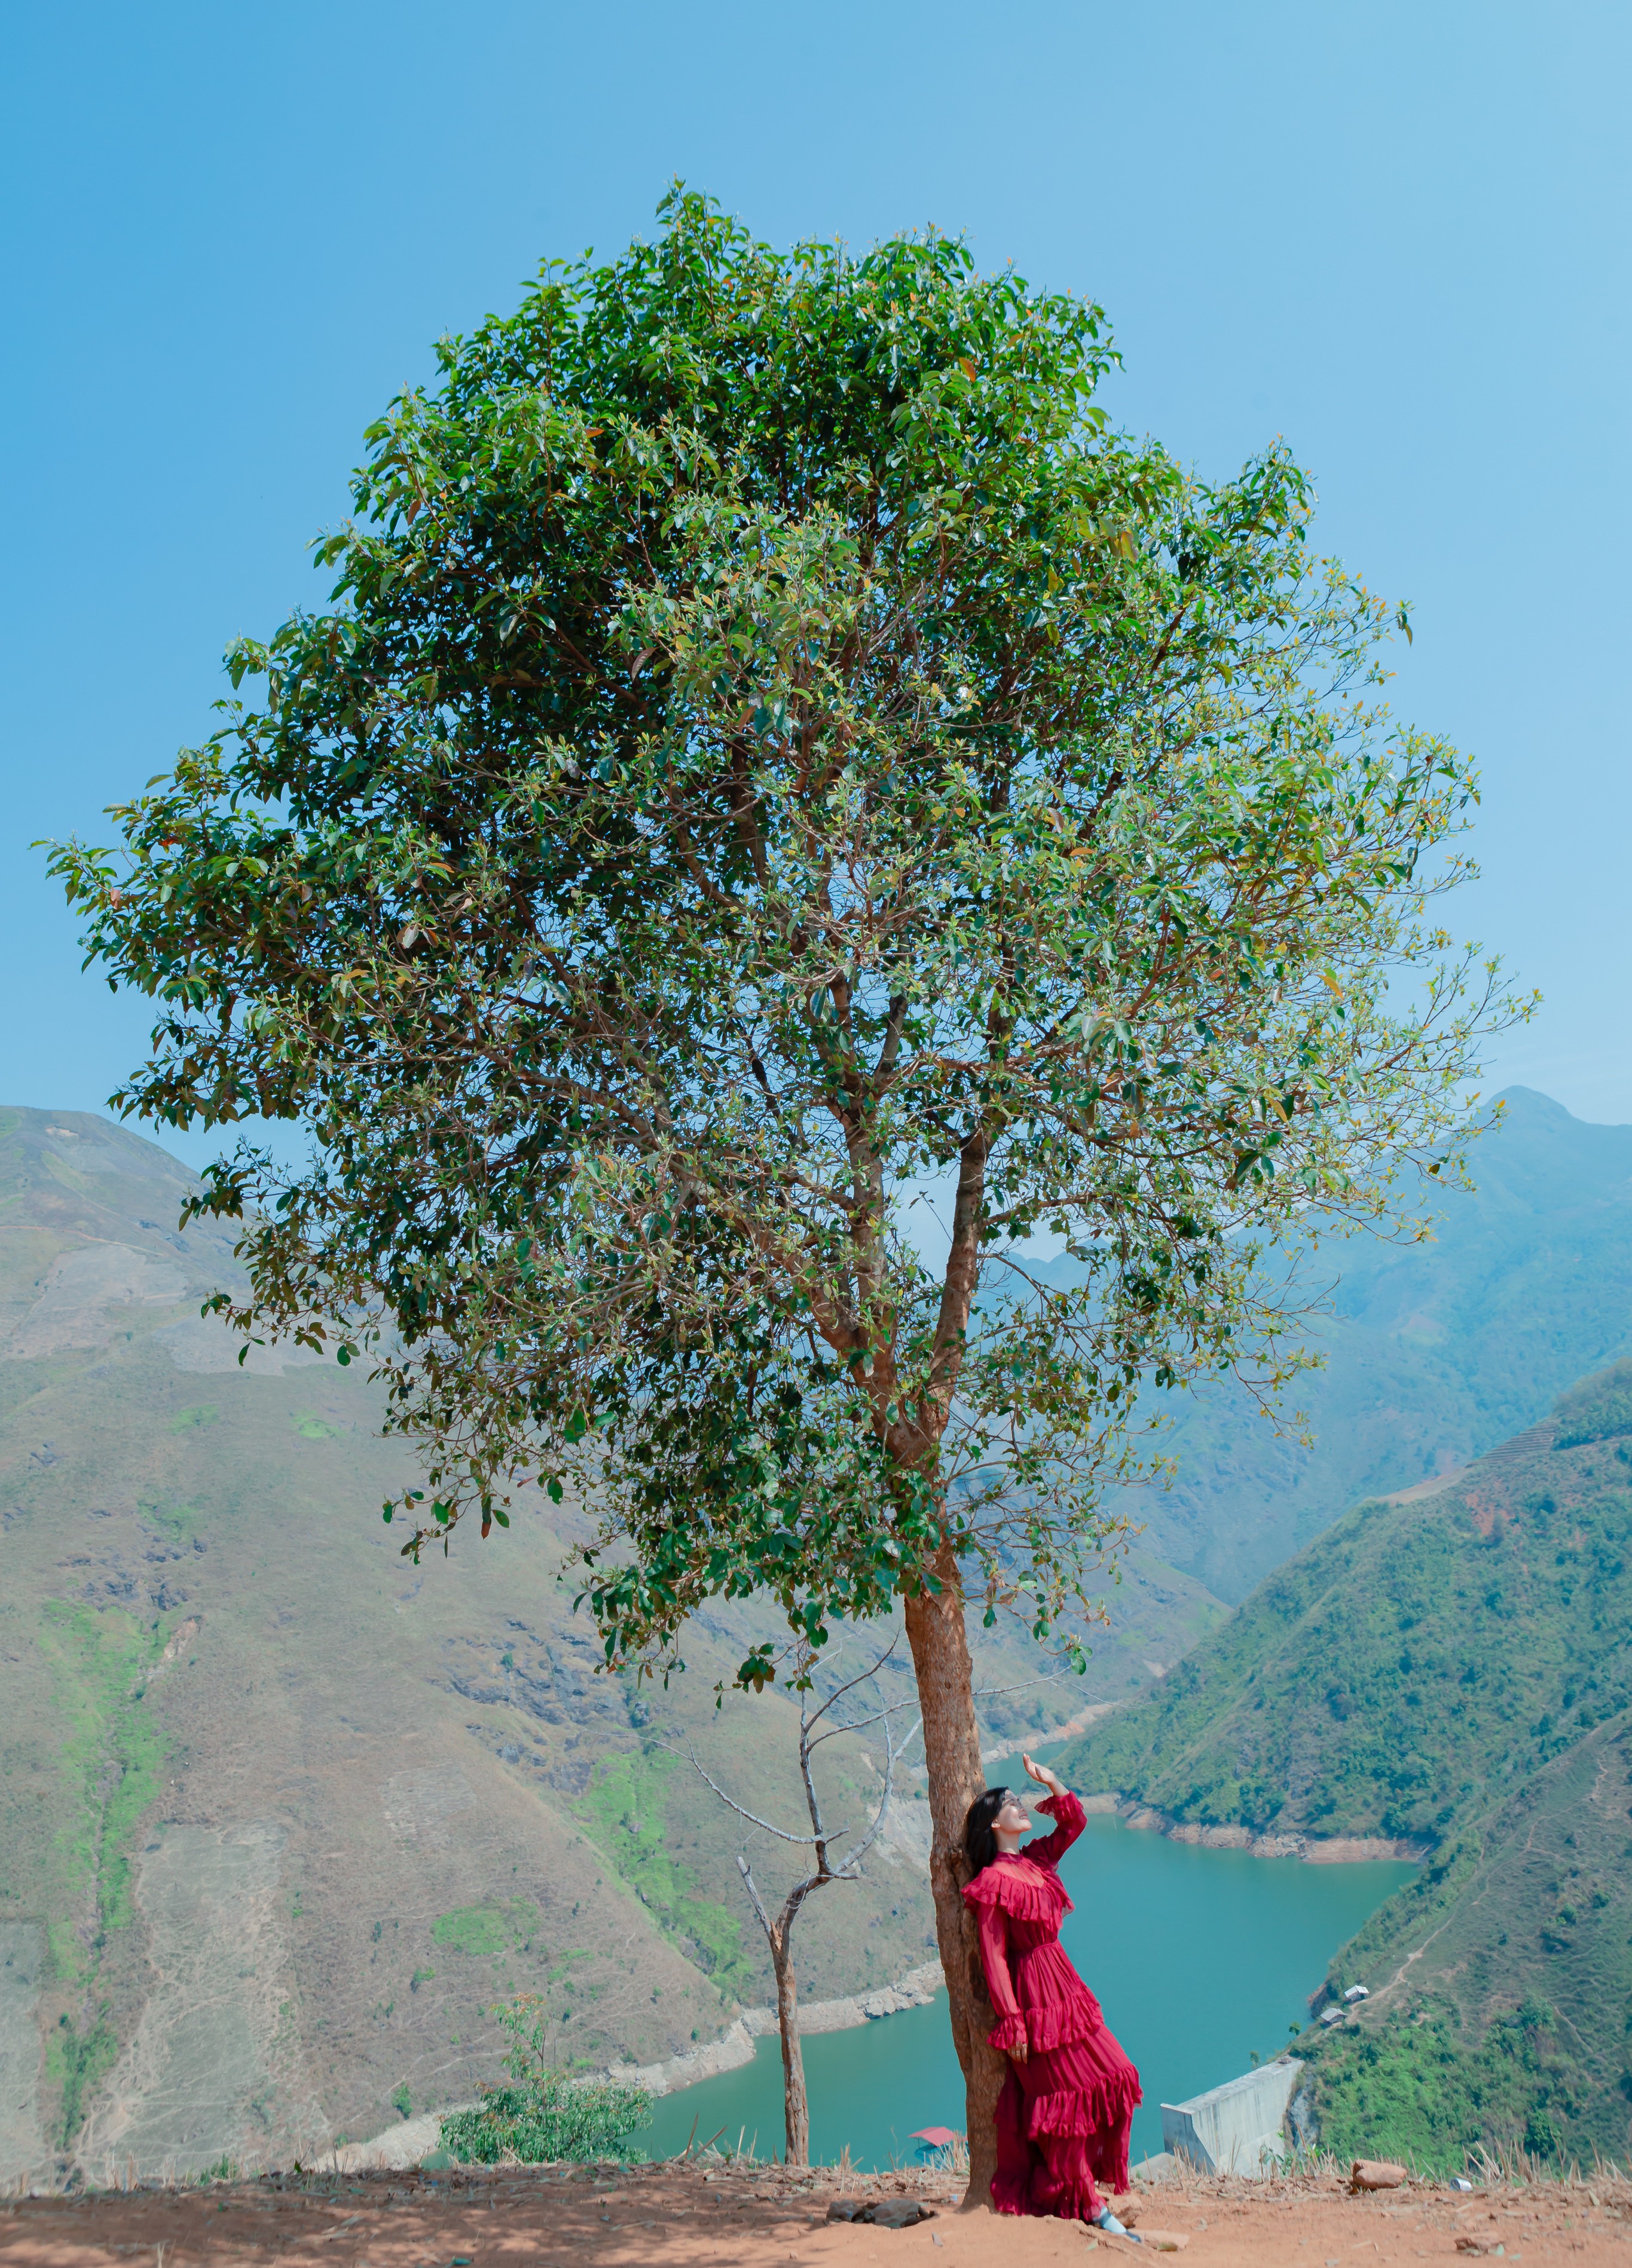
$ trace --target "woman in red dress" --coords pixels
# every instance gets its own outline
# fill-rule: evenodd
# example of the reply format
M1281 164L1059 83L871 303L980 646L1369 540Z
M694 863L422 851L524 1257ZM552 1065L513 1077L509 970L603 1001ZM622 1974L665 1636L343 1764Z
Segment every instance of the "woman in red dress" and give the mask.
M1114 2191L1127 2188L1128 2138L1133 2109L1143 2100L1137 2073L1104 2023L1100 2010L1059 1943L1060 1919L1073 1908L1056 1872L1057 1860L1084 1830L1083 1806L1051 1771L1025 1756L1025 1770L1049 1793L1038 1809L1053 1815L1055 1832L1020 1849L1033 1824L1017 1797L1006 1788L989 1789L969 1808L965 1845L974 1873L962 1894L977 1918L988 1992L999 2018L989 2043L1008 2056L1011 2066L996 2106L997 2166L991 2204L998 2213L1078 2218L1116 2234L1126 2234L1096 2190L1096 2178Z

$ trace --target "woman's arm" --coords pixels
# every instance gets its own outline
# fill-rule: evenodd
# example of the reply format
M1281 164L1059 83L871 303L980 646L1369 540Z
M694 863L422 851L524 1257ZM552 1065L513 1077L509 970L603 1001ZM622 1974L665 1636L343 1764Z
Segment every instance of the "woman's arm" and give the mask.
M979 1938L989 1996L1000 2021L989 2036L989 2043L1018 2063L1026 2060L1027 2044L1025 2021L1015 1993L1007 1958L1007 1921L1003 1907L996 1901L979 1906Z
M1078 1800L1049 1767L1037 1764L1029 1756L1023 1755L1022 1762L1030 1777L1048 1789L1048 1805L1056 1822L1054 1832L1046 1837L1033 1839L1023 1847L1023 1855L1040 1863L1054 1865L1079 1837L1085 1823L1085 1815Z
M1031 1778L1047 1788L1051 1797L1056 1797L1069 1793L1063 1783L1049 1766L1037 1764L1029 1754L1022 1752L1021 1761L1024 1769Z

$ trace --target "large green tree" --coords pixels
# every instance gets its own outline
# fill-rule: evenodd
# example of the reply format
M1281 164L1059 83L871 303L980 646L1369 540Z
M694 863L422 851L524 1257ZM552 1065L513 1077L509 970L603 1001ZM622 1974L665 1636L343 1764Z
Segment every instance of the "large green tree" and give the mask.
M1428 921L1473 784L1461 759L1375 707L1387 610L1307 544L1308 483L1278 451L1217 488L1112 431L1091 398L1113 355L1095 306L974 273L962 247L937 237L774 253L695 195L674 194L656 239L609 264L547 268L516 313L438 347L440 377L371 429L351 521L318 547L338 577L330 605L230 654L232 680L265 688L118 816L121 846L54 854L108 973L160 1003L153 1055L118 1101L170 1123L299 1119L314 1138L304 1171L243 1147L214 1170L204 1203L241 1219L252 1288L232 1318L377 1360L399 1425L424 1440L428 1490L405 1505L415 1552L477 1510L485 1536L519 1483L578 1488L601 1523L584 1573L611 1663L662 1661L703 1598L768 1588L805 1635L903 1602L923 1709L937 1925L969 2102L974 2192L984 2191L999 2079L959 1890L959 1828L981 1778L964 1613L1013 1604L1059 1637L1108 1533L1097 1490L1125 1461L1136 1391L1230 1365L1270 1381L1296 1359L1284 1279L1263 1248L1316 1224L1399 1220L1399 1171L1452 1158L1489 977ZM1081 1282L1063 1292L1032 1281L1011 1248L1042 1228L1069 1238ZM926 1181L946 1189L950 1249L927 1270L904 1215Z

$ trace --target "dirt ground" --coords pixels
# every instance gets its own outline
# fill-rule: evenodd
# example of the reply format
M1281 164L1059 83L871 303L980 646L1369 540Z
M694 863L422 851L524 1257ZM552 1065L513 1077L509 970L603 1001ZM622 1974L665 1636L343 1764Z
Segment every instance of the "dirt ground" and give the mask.
M580 2268L624 2268L655 2261L690 2268L1055 2268L1094 2250L1138 2257L1185 2250L1201 2268L1314 2268L1488 2257L1584 2268L1632 2258L1632 2183L1614 2179L1455 2193L1437 2183L1354 2198L1336 2178L1304 2177L1264 2184L1195 2180L1157 2184L1126 2201L1124 2214L1146 2237L1141 2247L1067 2223L961 2213L949 2177L926 2173L843 2178L844 2195L917 2197L935 2216L904 2231L828 2222L826 2210L842 2187L832 2168L799 2177L767 2166L705 2168L682 2161L636 2169L500 2169L437 2175L274 2176L244 2183L13 2198L0 2203L0 2260L11 2268L196 2267L202 2263L320 2264L320 2268L506 2268L506 2264L569 2262Z

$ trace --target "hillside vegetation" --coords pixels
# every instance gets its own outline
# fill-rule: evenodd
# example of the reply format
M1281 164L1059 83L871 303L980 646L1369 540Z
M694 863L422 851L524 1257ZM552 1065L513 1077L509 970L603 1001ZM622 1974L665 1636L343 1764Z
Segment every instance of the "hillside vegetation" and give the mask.
M1065 1767L1084 1790L1113 1789L1183 1821L1280 1833L1412 1837L1429 1855L1419 1880L1388 1902L1334 1962L1327 1993L1364 1981L1372 1996L1336 2033L1305 2043L1315 2064L1322 2139L1341 2151L1394 2150L1459 2163L1465 2147L1517 2139L1547 2154L1626 2150L1632 2072L1626 2023L1632 1975L1632 1362L1621 1362L1570 1391L1548 1420L1489 1454L1437 1495L1361 1506L1254 1593L1230 1624L1198 1646L1157 1691L1070 1751Z
M1470 2146L1516 2141L1539 2157L1591 2166L1595 2150L1626 2163L1632 2081L1632 1712L1624 1712L1584 1735L1445 1846L1415 1884L1384 1905L1338 1957L1330 1985L1368 1981L1373 1992L1361 2017L1298 2048L1314 2061L1322 2142L1343 2155L1385 2148L1429 2165L1458 2165Z

